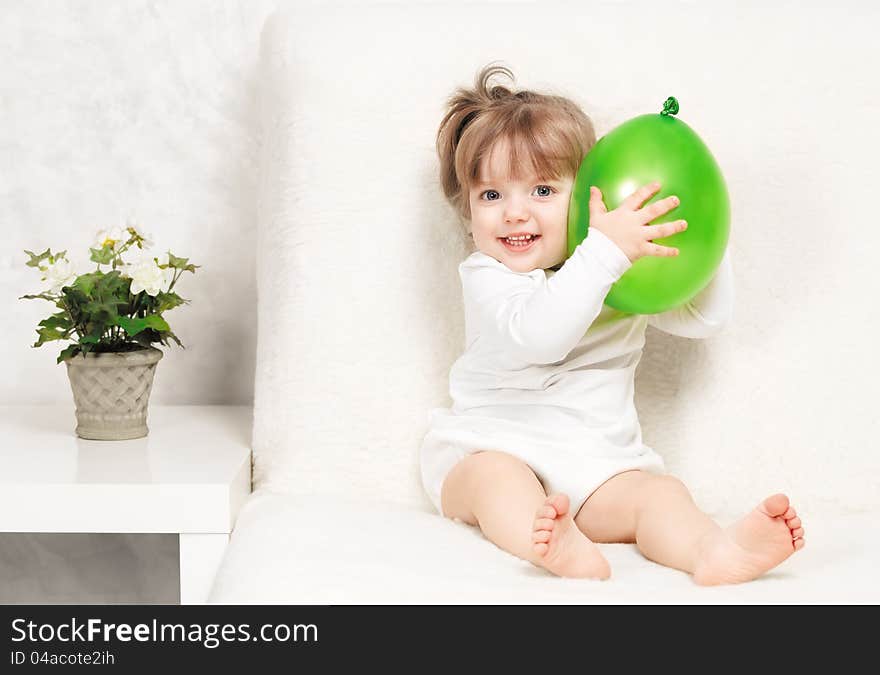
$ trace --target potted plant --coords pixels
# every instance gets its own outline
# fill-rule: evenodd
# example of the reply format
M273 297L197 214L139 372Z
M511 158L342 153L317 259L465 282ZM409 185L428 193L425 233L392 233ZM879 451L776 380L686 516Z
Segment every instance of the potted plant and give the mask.
M94 271L77 275L64 250L53 254L50 249L38 254L25 250L29 258L26 265L39 269L51 288L41 293L22 296L18 299L44 299L54 304L58 311L38 323L36 347L55 340L71 340L58 356L56 363L65 362L74 397L77 421L76 434L85 439L122 440L147 436L147 410L155 368L164 353L151 345L158 343L168 346L170 339L183 347L163 316L165 312L187 302L173 290L184 270L193 273L198 266L170 253L155 258L143 253L134 261L126 261L122 256L134 247L142 251L153 245L149 237L137 224L128 223L126 227L99 231L90 252L90 261L97 263Z

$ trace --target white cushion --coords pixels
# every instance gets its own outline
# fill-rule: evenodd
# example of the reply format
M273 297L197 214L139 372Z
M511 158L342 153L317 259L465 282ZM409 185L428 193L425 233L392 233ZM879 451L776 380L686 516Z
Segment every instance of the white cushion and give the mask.
M439 516L388 504L273 495L259 490L242 510L227 553L219 571L209 601L224 604L308 604L487 603L491 604L710 603L880 603L880 587L875 580L880 551L880 529L873 514L813 518L810 522L810 544L759 580L746 584L706 588L695 585L688 574L647 561L632 544L599 544L613 570L610 581L561 579L488 543L477 529ZM721 525L733 521L720 516Z

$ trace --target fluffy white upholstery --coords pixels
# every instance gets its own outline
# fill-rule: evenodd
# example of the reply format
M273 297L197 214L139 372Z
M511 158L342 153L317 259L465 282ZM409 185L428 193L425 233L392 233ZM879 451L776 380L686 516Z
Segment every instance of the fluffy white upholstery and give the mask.
M430 513L418 479L417 452L431 407L447 405L447 370L464 345L457 267L469 249L439 188L433 139L446 96L487 62L501 59L515 70L520 85L566 94L581 103L601 135L633 115L658 111L669 94L681 101L680 118L694 128L712 149L728 181L733 212L731 244L738 302L731 326L720 336L699 342L650 331L635 394L646 442L665 457L668 468L687 482L700 505L713 514L739 514L775 490L789 493L807 525L878 508L876 351L872 343L880 324L876 303L862 292L872 284L870 245L880 234L866 228L863 193L874 157L853 152L843 162L835 144L860 138L852 129L868 129L877 89L843 89L840 80L870 82L865 42L853 38L868 22L850 23L844 10L779 7L742 9L638 2L571 5L542 34L533 30L537 16L562 11L541 5L393 6L350 6L342 11L279 14L269 20L263 34L263 145L258 252L259 320L254 442L256 486L279 495L250 505L240 520L213 597L222 601L275 601L365 601L382 599L366 581L387 578L388 597L428 600L468 576L458 601L485 599L479 581L507 574L497 588L517 589L535 582L521 597L562 599L537 572L509 562L481 566L499 550ZM386 547L367 547L351 565L345 553L391 527L395 539L421 548L396 564ZM602 589L602 598L641 598L675 572L646 571L640 591L619 596ZM850 570L854 589L878 553L872 543ZM817 572L804 587L804 599L834 599ZM803 559L828 560L822 541L808 534ZM767 583L733 594L698 597L760 600ZM298 540L330 537L308 557ZM326 502L332 503L331 533L319 528ZM619 554L624 567L653 566L628 553ZM390 588L403 576L409 592L394 595ZM791 560L779 575L795 577L798 563ZM826 47L814 49L820 31Z
M839 519L823 515L810 519L811 547L753 583L709 588L696 586L685 573L646 561L633 544L600 544L614 572L608 581L560 579L489 544L475 528L417 510L388 504L274 495L258 490L240 514L232 544L212 593L215 601L232 604L305 603L309 604L384 603L569 603L586 604L609 603L877 603L880 599L880 587L875 581L879 530L875 513L853 514Z
M443 93L441 86L426 87L426 73L407 71L400 54L417 50L413 34L403 52L382 47L383 40L399 34L365 10L352 8L351 20L340 21L332 14L269 21L263 40L264 170L260 203L258 364L255 398L255 483L291 493L363 496L428 508L419 480L415 451L424 433L428 410L445 399L447 370L463 340L457 263L466 254L465 239L438 191L432 137L441 110Z

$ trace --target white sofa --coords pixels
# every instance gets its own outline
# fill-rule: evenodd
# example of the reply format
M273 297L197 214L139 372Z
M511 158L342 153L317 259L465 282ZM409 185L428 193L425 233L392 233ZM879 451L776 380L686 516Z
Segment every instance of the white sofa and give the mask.
M844 144L858 138L880 96L854 87L863 75L858 33L868 27L846 24L846 10L706 7L685 3L586 3L577 9L550 4L347 5L340 9L314 7L274 14L263 29L261 58L262 152L257 244L259 312L254 428L254 493L240 515L210 598L215 603L606 603L878 602L880 591L873 577L880 557L877 441L876 303L859 291L873 284L872 261L862 244L880 244L878 229L866 232L860 187L873 159ZM727 179L733 210L731 248L738 292L734 319L723 334L706 340L679 339L649 328L635 394L646 442L665 457L668 469L688 483L698 503L721 522L730 522L771 492L788 492L807 529L805 550L751 584L708 589L695 586L686 574L648 562L633 545L602 545L614 571L606 582L559 579L496 548L475 529L434 514L419 484L418 451L430 408L448 405L448 368L464 346L457 264L469 253L467 241L439 190L433 141L446 96L494 59L513 67L520 86L558 91L582 103L601 135L633 115L658 111L669 94L681 101L680 119L694 127L713 151ZM832 114L817 97L825 94L849 104ZM813 45L820 28L826 40L820 54Z

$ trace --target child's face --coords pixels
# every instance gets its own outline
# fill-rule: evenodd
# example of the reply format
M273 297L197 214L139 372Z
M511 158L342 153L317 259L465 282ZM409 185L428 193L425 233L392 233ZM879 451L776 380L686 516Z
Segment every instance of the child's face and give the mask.
M567 254L567 216L569 202L574 176L554 180L548 180L535 176L525 176L516 181L508 176L508 149L505 141L496 143L481 165L477 179L469 191L472 233L477 248L518 273L550 268L566 260ZM518 235L534 235L518 242L507 239Z

